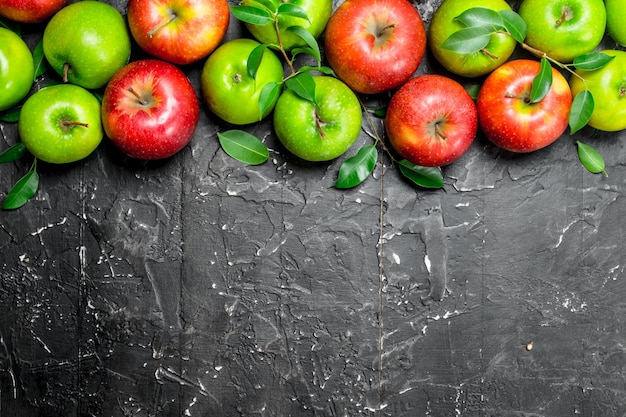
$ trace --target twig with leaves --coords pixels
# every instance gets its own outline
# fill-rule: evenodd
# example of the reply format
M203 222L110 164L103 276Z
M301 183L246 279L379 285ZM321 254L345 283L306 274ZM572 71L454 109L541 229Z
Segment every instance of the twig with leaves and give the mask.
M287 51L283 46L281 29L278 23L280 15L300 18L308 21L308 17L303 9L296 5L288 3L277 4L267 0L261 0L249 5L231 6L232 14L242 22L255 25L273 24L278 40L277 44L261 44L248 57L248 73L253 79L260 64L263 50L266 48L277 49L289 66L290 74L285 77L283 86L272 84L264 86L260 95L259 105L261 116L283 88L290 90L303 99L315 103L315 83L311 74L315 72L327 75L336 76L331 68L321 65L322 58L318 42L307 30L300 26L290 26L285 30L300 37L307 46ZM334 188L343 189L352 188L362 183L372 174L378 160L378 149L379 145L390 157L392 162L397 164L402 175L418 186L425 188L443 188L443 179L440 167L423 167L413 164L406 160L396 160L376 131L374 138L374 144L361 147L356 154L344 161L340 167L337 179L333 185ZM218 134L221 146L231 157L248 164L266 162L256 156L260 153L265 154L265 145L252 135L242 130L231 130ZM296 68L295 59L298 54L305 54L314 58L318 65ZM370 111L361 103L370 125L372 124ZM319 130L321 136L325 135L320 125Z
M575 70L593 71L602 68L614 58L601 52L596 51L581 55L575 58L571 64L564 64L552 58L545 53L525 43L527 28L526 24L519 14L511 10L496 11L482 7L474 7L463 12L455 19L465 26L453 33L445 40L441 47L462 54L471 54L485 51L493 33L503 33L509 35L524 49L540 59L542 64L540 71L533 80L530 97L531 103L536 103L542 100L550 89L552 81L551 73L553 65L586 82ZM594 101L591 92L585 88L573 98L568 120L571 135L582 129L590 120L594 107ZM602 173L606 175L604 161L601 155L591 146L580 141L576 141L579 159L584 167L592 173Z

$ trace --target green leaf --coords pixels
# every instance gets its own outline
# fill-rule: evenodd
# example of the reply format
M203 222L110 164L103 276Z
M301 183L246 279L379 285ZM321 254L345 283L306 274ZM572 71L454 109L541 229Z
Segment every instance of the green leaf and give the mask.
M481 85L477 83L471 83L463 86L465 89L472 98L473 100L477 100L478 94L480 90Z
M315 82L312 75L308 72L302 72L292 78L288 78L285 82L286 87L297 95L301 98L316 104L315 91Z
M312 55L318 62L321 62L321 55L319 46L317 41L312 34L301 26L290 26L285 30L292 33L303 39L313 52L308 54Z
M9 20L11 19L6 19L0 16L0 26L12 31L21 36L21 27L19 23L15 21Z
M24 176L19 180L17 182L8 193L3 204L2 208L6 210L13 210L21 207L35 195L39 184L39 176L35 169L33 168Z
M382 107L374 109L367 109L368 112L379 118L380 118L384 119L386 116L387 107L385 106Z
M591 173L603 173L608 176L605 171L605 163L601 155L591 146L583 143L577 140L577 150L579 159L584 167Z
M230 130L225 132L217 133L220 144L223 150L231 157L241 162L251 165L258 165L264 163L269 157L269 151L263 142L248 132L241 130Z
M518 13L511 10L503 10L498 12L503 20L503 25L506 30L517 42L521 43L525 40L527 32L527 26L525 22Z
M469 9L468 9L455 18L456 19L467 27L483 27L490 28L493 30L503 27L503 20L501 16L497 11L483 7L474 7Z
M582 90L573 99L568 118L568 122L570 127L570 134L572 135L581 129L587 124L591 117L595 106L593 97L590 91L586 90Z
M291 50L292 57L300 54L304 54L309 55L320 62L321 61L317 58L321 56L314 50L308 47L296 47Z
M231 4L230 8L233 15L239 20L243 22L248 23L255 25L264 25L269 23L273 21L273 17L271 13L266 9L253 6L244 6L246 5L232 6Z
M530 96L530 103L537 103L541 101L549 92L552 85L553 77L552 71L552 67L550 63L546 58L541 58L541 67L539 73L533 78Z
M12 108L0 113L0 121L9 123L13 123L18 122L21 109L21 106L16 106Z
M342 164L339 171L337 179L333 187L345 189L354 187L367 179L372 172L376 164L378 155L376 147L374 145L362 146L358 151L357 154L345 160Z
M467 27L459 30L453 33L442 43L441 48L453 51L462 54L469 54L477 52L486 47L490 41L491 32L488 28L482 27Z
M252 79L256 79L256 75L260 66L265 50L268 46L265 44L260 44L253 49L250 53L247 59L247 73Z
M260 5L262 9L263 7L270 11L272 13L276 13L277 11L277 6L274 1L270 0L255 0L249 3Z
M47 61L45 58L43 50L43 42L41 39L37 44L33 52L33 57L35 69L34 77L34 81L40 76L46 72L48 68Z
M280 83L272 82L268 82L262 89L259 95L259 104L260 116L259 120L261 120L268 111L268 110L274 106L277 100L280 95L282 86Z
M415 184L424 188L443 188L443 179L440 168L436 167L424 167L416 165L404 159L398 162L401 173Z
M26 154L26 146L21 142L19 142L0 153L0 163L12 162L17 160L21 158L22 156Z
M104 92L98 91L92 91L93 96L97 99L100 104L102 104L104 97Z
M337 76L336 75L333 69L327 66L305 66L307 65L300 67L300 71L302 72L307 71L307 72L316 71L326 75L335 76ZM296 48L291 52L295 53L296 49L300 48Z
M592 71L599 69L603 67L609 63L614 57L598 51L593 52L589 53L578 56L574 58L573 63L574 67L581 70Z
M277 15L286 15L299 18L306 20L310 22L310 20L304 9L301 8L301 7L291 3L281 3L277 10Z

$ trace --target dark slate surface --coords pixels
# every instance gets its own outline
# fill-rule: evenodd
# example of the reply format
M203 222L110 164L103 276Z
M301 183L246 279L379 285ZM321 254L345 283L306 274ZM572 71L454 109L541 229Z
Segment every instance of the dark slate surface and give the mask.
M429 191L412 187L384 157L372 177L354 190L330 190L343 158L326 164L306 164L294 159L279 145L268 122L250 127L270 148L271 160L262 166L246 167L226 156L217 144L216 131L226 128L204 110L193 143L170 160L149 164L126 159L106 142L87 160L61 168L40 164L41 186L36 198L21 210L0 213L0 416L394 416L623 416L626 412L626 287L624 238L626 134L603 134L588 128L533 154L517 156L495 149L480 134L464 158L444 169L446 189ZM577 160L574 140L583 138L606 157L608 177L586 173ZM3 192L27 171L30 160L0 166ZM2 150L17 141L16 125L0 124ZM428 23L439 0L414 3ZM184 68L198 88L200 65ZM240 36L242 27L233 20L228 37ZM437 70L426 57L418 72ZM357 145L372 143L365 129ZM35 43L38 35L35 27L26 36ZM113 3L124 12L124 1Z

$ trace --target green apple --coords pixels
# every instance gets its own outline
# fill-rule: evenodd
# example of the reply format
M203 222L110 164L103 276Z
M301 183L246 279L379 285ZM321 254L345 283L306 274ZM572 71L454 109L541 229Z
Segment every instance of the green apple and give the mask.
M361 129L362 115L360 103L356 96L346 84L336 78L328 76L314 76L315 90L315 102L302 98L292 90L288 89L280 96L274 110L274 128L278 138L285 148L298 157L307 161L326 161L334 159L346 152L358 138Z
M608 131L617 131L626 129L626 52L619 50L604 50L600 51L615 58L606 65L598 70L590 71L575 70L578 76L570 76L570 88L574 96L587 88L594 98L594 109L588 125L599 130Z
M429 45L434 57L449 71L455 74L466 77L477 77L489 73L509 59L517 44L513 38L503 33L492 33L489 44L481 51L471 54L463 54L441 48L441 46L448 37L465 26L455 18L468 9L476 7L484 7L495 11L512 10L506 0L444 0L434 14L429 27Z
M332 0L269 0L262 3L271 3L273 11L277 11L281 4L289 3L299 7L306 13L308 20L299 17L279 14L278 21L278 27L281 34L282 44L283 48L288 51L296 47L306 46L306 43L300 37L285 30L292 26L301 26L317 39L324 30L332 12ZM271 22L263 25L257 25L246 23L246 26L254 38L262 43L278 45L278 38L274 24ZM240 5L247 6L253 6L263 8L260 2L253 0L243 0Z
M34 65L32 53L26 43L15 33L5 28L0 27L0 111L8 109L14 106L18 103L27 95L31 88L34 80Z
M605 33L607 14L603 0L522 0L518 12L527 25L526 43L562 63L571 63L576 56L593 51L601 42Z
M606 0L604 1L607 17L607 24L606 29L610 36L619 44L626 47L626 25L623 17L626 16L626 0Z
M259 102L261 92L267 84L272 83L280 84L283 79L283 67L281 62L273 52L266 48L263 53L255 78L251 77L247 69L248 58L251 52L261 44L251 39L239 38L228 41L217 48L205 62L201 74L201 89L204 100L210 110L221 119L231 124L242 125L256 122L267 116L271 112L276 102L276 98L268 106L262 115Z
M118 10L106 3L92 0L83 0L66 6L54 15L46 26L43 35L43 51L52 68L66 81L90 89L102 88L116 71L128 62L131 50L131 42L125 19Z
M23 143L33 156L43 161L56 164L69 163L83 159L95 150L103 138L103 129L101 121L101 108L100 103L96 97L84 88L71 84L59 84L46 87L32 94L25 102L21 110L18 122L18 129L20 137Z

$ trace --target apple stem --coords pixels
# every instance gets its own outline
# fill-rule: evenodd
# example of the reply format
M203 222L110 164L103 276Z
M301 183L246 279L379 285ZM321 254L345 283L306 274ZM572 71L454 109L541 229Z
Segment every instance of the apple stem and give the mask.
M148 37L152 38L154 35L156 33L165 26L178 18L178 15L172 10L170 9L166 12L168 12L168 18L160 22L160 23L147 33Z
M562 14L560 18L555 22L556 26L560 26L561 25L565 22L572 19L573 16L573 12L571 8L567 6L564 6L562 10Z
M74 126L81 126L87 128L90 126L86 123L68 120L63 120L60 122L62 127L66 130Z
M446 140L447 140L447 137L441 128L439 123L436 123L434 129L435 127L435 132L441 139Z
M131 87L127 89L138 101L141 105L145 105L149 103L139 94Z
M63 76L62 81L65 83L69 82L68 81L68 76L70 68L70 64L66 62L63 67Z
M385 33L386 32L391 29L394 29L396 25L394 24L388 24L390 25L385 26L378 31L376 35L377 39L378 38L384 35Z
M490 58L498 61L499 57L492 53L487 49L485 48L483 48L479 51L484 54Z
M525 103L530 104L530 96L527 94L520 94L520 95L506 92L505 95L506 98L513 98L523 100Z
M322 128L323 127L323 123L320 118L316 109L315 114L315 119L316 127L319 133L323 140L326 139L326 135Z

